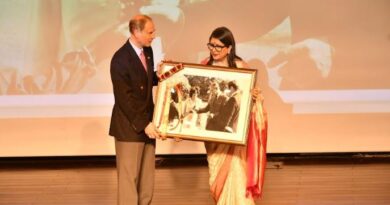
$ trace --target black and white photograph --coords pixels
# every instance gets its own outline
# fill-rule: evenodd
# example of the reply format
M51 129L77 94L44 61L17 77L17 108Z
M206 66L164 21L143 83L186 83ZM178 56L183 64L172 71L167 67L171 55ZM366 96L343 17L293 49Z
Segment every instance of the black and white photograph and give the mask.
M176 137L180 135L180 138L204 141L222 141L228 143L242 144L245 140L247 129L250 103L251 103L250 91L254 84L256 74L255 70L249 69L235 70L213 66L181 63L184 67L161 82L158 87L158 92L155 111L154 121L160 131L170 137ZM173 63L163 63L163 69L169 72L169 70L176 70Z

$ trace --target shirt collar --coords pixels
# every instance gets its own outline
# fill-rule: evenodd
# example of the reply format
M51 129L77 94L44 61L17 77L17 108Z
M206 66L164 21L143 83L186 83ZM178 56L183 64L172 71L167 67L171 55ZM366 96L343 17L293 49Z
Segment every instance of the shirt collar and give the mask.
M140 55L143 50L142 48L138 48L136 45L131 42L130 37L129 40L128 40L130 44L133 48L137 54L137 56L141 56Z

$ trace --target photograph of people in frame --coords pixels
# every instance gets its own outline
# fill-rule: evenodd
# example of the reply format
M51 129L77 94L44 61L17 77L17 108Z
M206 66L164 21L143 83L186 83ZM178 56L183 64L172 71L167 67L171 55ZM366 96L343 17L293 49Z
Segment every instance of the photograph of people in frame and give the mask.
M169 111L169 130L184 129L205 130L235 133L238 118L240 103L240 90L237 84L234 80L226 80L222 78L213 78L198 76L185 75L189 83L187 88L181 83L177 84L171 91L171 101Z

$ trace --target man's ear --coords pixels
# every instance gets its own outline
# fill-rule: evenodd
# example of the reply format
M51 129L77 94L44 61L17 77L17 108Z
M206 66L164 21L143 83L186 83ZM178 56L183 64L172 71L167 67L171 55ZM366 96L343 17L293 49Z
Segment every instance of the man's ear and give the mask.
M138 29L134 29L132 35L136 37L138 37L140 34L140 30Z

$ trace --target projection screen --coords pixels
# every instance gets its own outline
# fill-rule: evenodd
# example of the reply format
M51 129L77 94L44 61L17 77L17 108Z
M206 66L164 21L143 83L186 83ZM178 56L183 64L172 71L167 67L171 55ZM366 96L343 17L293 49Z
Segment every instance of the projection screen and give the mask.
M223 0L138 0L14 0L0 2L0 156L59 156L114 155L113 137L108 136L110 116L114 102L110 77L109 66L112 55L128 39L128 19L139 12L153 17L157 30L157 36L152 45L156 64L163 59L193 63L198 63L209 55L206 45L211 31L220 26L226 26L234 33L237 45L237 54L249 63L250 67L258 70L257 85L262 89L269 118L268 153L378 152L390 152L390 1L386 0L326 0L272 0L227 1ZM157 154L185 154L204 153L203 143L190 141L175 142L168 140L157 144Z

